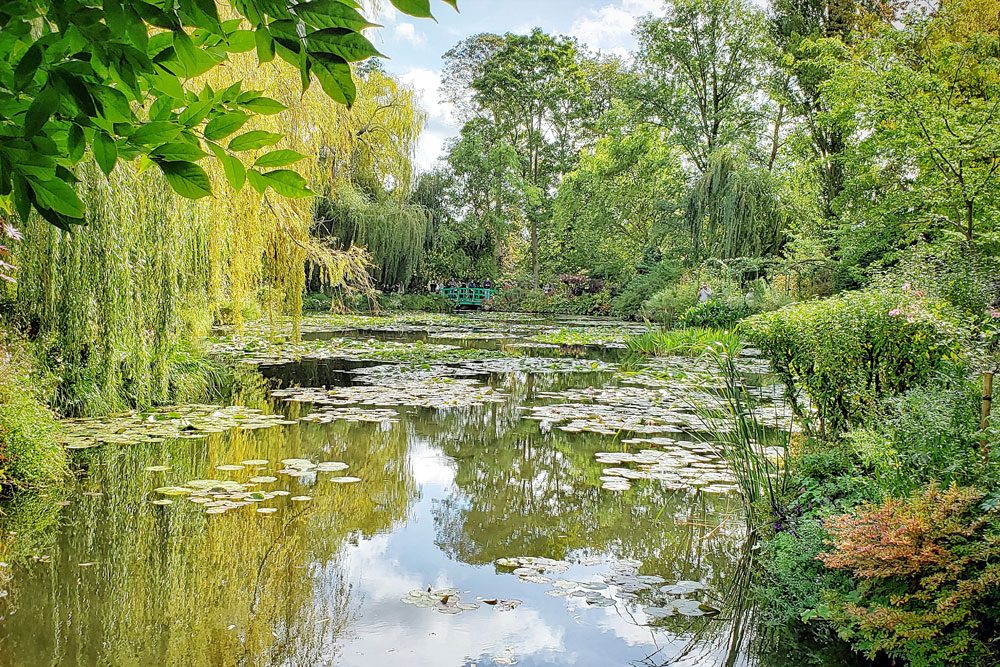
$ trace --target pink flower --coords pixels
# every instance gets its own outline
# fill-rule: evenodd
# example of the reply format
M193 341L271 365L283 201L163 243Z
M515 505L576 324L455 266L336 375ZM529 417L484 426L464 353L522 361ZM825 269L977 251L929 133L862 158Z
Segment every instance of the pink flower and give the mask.
M915 315L911 313L907 315L906 319L908 323L912 323L915 322Z
M992 308L987 310L987 313L993 318L1000 318L1000 309Z
M907 291L909 290L911 286L909 282L902 284L902 290Z
M919 291L915 291L915 295L919 297L923 297L924 296L924 292L921 290L917 290Z
M897 307L896 309L890 310L888 313L889 316L894 317L898 316L901 314L899 309Z

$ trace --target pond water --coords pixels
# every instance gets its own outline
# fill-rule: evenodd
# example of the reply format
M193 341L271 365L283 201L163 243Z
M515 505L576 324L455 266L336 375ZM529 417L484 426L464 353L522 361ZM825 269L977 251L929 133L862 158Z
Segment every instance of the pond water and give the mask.
M694 404L711 400L714 376L702 361L666 360L647 369L625 361L620 342L635 328L600 320L560 321L474 315L466 317L306 318L301 346L262 330L237 339L220 332L215 351L259 363L272 392L243 391L232 406L182 406L112 419L67 421L66 444L73 449L75 477L67 489L19 497L4 509L5 563L0 568L0 666L437 665L773 665L748 649L747 560L740 506L724 463L697 437L706 429Z

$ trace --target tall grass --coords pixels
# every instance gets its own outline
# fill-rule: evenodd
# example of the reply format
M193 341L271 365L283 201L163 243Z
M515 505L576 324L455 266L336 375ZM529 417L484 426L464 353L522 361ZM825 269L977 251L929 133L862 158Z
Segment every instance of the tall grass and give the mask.
M777 430L761 424L755 412L755 401L743 382L736 366L736 359L742 346L742 341L732 345L720 344L712 347L706 354L717 366L723 381L720 393L721 405L698 405L698 413L709 426L712 434L711 444L719 450L734 474L742 501L748 528L754 533L764 517L770 516L779 505L788 483L787 466L791 428Z
M737 332L723 329L693 327L689 328L665 331L652 331L630 338L627 342L627 346L630 351L639 354L653 356L699 356L712 349L719 347L736 349L740 344L740 337Z

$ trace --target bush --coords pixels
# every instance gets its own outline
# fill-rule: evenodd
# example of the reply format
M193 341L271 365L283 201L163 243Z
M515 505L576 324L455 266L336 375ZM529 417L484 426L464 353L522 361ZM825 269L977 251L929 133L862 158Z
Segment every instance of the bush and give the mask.
M310 311L327 312L331 310L332 304L332 298L328 295L322 292L311 292L303 296L302 311Z
M683 272L676 263L664 260L650 267L647 272L639 274L626 284L612 301L612 313L618 317L633 318L643 313L643 305L656 294L678 280ZM694 301L693 295L688 304Z
M690 307L678 318L678 324L687 327L707 327L724 329L733 327L741 320L751 314L749 306L743 303L732 304L713 299Z
M394 294L380 296L379 303L380 307L386 310L403 311L419 311L440 313L454 311L454 304L441 294Z
M673 326L677 317L691 306L697 299L698 285L693 282L680 282L669 286L657 292L650 298L642 304L641 312L644 317L653 321L659 322L667 326Z
M984 439L992 435L979 431L979 399L981 391L976 384L957 377L950 386L920 387L912 389L887 404L885 413L872 423L848 433L848 438L866 466L872 470L879 484L889 495L904 496L932 481L947 487L954 482L960 485L989 484L998 477L996 460L983 459L979 451Z
M54 417L42 402L36 386L37 378L27 352L21 343L7 340L0 331L0 487L6 490L12 487L47 484L60 478L67 470L67 459L65 451L56 441L58 426Z
M856 291L825 299L788 306L777 311L757 315L744 320L741 329L747 339L761 348L786 386L786 393L797 415L809 427L811 422L796 397L799 387L807 394L818 417L820 430L836 438L851 426L860 424L887 398L927 381L933 373L959 357L955 350L964 342L959 328L942 308L908 291Z
M934 484L904 500L890 499L879 505L865 505L858 513L827 518L825 528L831 533L833 549L818 556L828 568L850 572L859 582L854 594L831 593L828 597L830 608L826 615L837 625L841 636L872 658L880 654L905 660L914 667L949 665L988 666L1000 662L1000 522L996 512L981 511L982 492L970 487L953 486L944 491Z

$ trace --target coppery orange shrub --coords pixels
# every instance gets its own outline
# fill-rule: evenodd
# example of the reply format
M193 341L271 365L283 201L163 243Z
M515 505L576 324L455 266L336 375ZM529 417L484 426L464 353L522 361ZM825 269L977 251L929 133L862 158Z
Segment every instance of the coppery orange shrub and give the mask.
M825 521L833 549L817 556L828 568L849 570L857 581L857 590L849 596L831 596L829 617L839 626L841 636L872 657L882 653L890 657L906 659L914 667L937 665L1000 665L1000 528L996 512L983 512L979 507L984 494L975 488L952 486L944 491L933 484L907 499L890 499L879 505L865 505L858 513L831 517Z

